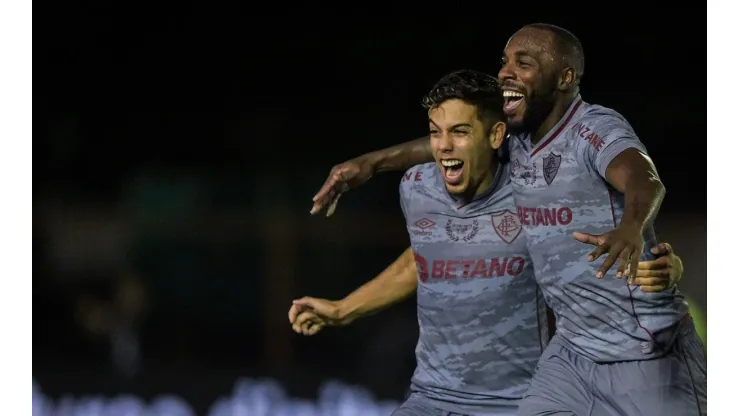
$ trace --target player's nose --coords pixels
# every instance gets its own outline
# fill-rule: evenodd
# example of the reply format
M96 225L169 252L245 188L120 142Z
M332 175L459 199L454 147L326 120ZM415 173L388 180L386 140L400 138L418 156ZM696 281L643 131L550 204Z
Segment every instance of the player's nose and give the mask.
M499 69L498 78L499 82L503 84L504 81L514 79L516 75L509 63L508 62L503 64L502 65L500 71Z
M452 138L450 134L442 134L438 143L439 143L439 150L446 152L450 152L454 149L454 144Z

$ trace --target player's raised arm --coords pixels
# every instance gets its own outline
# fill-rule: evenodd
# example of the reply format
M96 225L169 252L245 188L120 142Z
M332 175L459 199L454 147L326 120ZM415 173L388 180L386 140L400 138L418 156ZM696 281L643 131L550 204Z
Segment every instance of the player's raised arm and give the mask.
M295 300L289 311L289 320L294 331L306 335L313 335L326 326L341 326L346 325L359 318L376 313L406 298L415 292L417 285L417 270L413 252L409 246L397 260L376 277L348 295L344 299L337 301L307 297Z
M433 157L429 145L429 138L426 136L421 138L380 150L368 153L335 166L331 170L327 179L324 184L314 197L311 214L315 215L327 207L327 216L332 216L341 194L363 184L371 178L374 174L389 171L404 171L415 165L433 161Z

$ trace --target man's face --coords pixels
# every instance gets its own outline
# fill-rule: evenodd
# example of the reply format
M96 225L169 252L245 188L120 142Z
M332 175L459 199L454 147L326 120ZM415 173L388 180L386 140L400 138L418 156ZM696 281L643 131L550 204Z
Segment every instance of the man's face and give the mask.
M430 145L437 164L443 176L447 190L450 194L463 197L471 197L487 189L487 182L492 182L490 172L492 167L494 151L492 147L492 131L501 130L500 134L504 135L505 129L502 123L498 123L491 128L487 128L479 118L476 106L467 103L458 99L452 99L444 102L437 107L432 108L429 113Z
M503 54L502 67L498 75L504 94L504 112L507 117L509 128L514 131L534 131L552 110L555 102L559 72L554 36L548 31L535 28L523 28L512 36L506 46Z

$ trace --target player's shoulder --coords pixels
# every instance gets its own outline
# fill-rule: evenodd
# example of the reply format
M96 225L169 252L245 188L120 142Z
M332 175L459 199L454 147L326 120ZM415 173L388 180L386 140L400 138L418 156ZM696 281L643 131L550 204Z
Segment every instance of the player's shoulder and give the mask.
M589 134L593 133L603 137L613 131L625 131L633 132L632 127L624 116L616 110L611 108L595 104L588 104L584 102L582 109L572 123L570 131L576 134L582 134L587 130Z
M435 162L416 165L407 170L401 178L401 187L410 187L421 186L428 187L436 184L438 169Z
M402 177L400 183L400 192L404 195L408 195L412 193L420 191L421 189L433 187L437 182L438 178L438 169L435 162L416 165L407 170Z

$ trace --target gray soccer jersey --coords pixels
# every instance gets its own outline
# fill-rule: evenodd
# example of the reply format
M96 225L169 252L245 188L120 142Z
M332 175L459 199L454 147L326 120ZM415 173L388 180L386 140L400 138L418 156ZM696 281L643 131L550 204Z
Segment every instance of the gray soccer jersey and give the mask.
M557 331L573 350L597 362L649 359L663 355L675 336L678 323L689 311L678 289L650 294L627 284L626 279L616 279L616 264L601 281L594 276L606 255L589 264L586 256L595 248L577 241L571 236L575 231L599 234L609 231L618 225L624 211L624 195L614 190L604 179L607 166L614 157L626 149L635 148L646 154L646 150L626 120L614 110L585 103L579 96L571 105L565 117L533 148L529 136L512 137L510 141L511 157L510 170L517 213L524 230L540 286L555 314ZM649 249L657 243L652 228L645 233L646 244L643 259L651 258Z
M457 201L447 193L437 164L430 163L411 168L404 176L400 185L401 202L419 273L417 296L420 335L416 351L417 367L412 379L412 391L434 400L438 407L461 413L476 413L476 409L500 409L501 413L512 414L528 386L538 359L548 339L545 302L536 284L522 229L516 214L507 169L501 166L496 174L495 185L485 194L466 204Z

